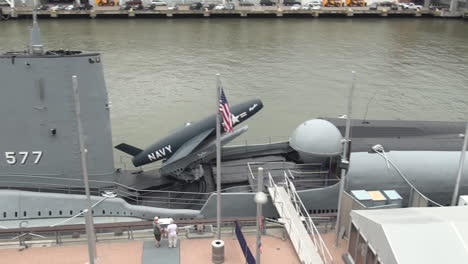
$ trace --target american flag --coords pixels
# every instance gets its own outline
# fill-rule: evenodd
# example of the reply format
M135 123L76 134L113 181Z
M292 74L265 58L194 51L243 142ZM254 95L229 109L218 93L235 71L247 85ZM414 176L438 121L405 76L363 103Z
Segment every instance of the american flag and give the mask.
M224 131L227 132L233 132L232 115L230 111L228 102L223 89L221 86L221 94L219 102L220 102L219 110L222 116L223 120Z

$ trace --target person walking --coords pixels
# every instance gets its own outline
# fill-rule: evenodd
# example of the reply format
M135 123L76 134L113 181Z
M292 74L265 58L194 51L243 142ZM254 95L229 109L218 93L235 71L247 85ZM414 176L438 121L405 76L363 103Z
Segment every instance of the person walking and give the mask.
M160 247L160 243L162 231L162 229L159 223L159 218L156 216L155 215L153 222L153 233L156 241L155 244L156 247Z
M170 223L167 227L167 229L166 229L168 234L169 248L176 247L177 245L177 226L171 218Z

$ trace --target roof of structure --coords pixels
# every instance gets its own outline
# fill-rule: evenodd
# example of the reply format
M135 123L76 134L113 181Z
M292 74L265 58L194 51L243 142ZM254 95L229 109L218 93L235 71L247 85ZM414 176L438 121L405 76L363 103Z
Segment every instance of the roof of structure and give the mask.
M460 206L462 207L443 207L407 208L376 210L370 210L352 211L351 215L352 219L359 231L377 253L382 263L387 264L394 263L402 264L423 263L427 264L434 263L465 263L468 258L468 207Z

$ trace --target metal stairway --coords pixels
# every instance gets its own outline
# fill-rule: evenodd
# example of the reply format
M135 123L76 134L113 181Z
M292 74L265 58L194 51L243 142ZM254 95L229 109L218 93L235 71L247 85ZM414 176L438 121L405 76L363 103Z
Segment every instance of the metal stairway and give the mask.
M269 174L269 183L268 190L274 204L278 212L281 217L280 221L283 222L293 245L301 262L305 264L332 264L333 260L315 225L314 224L299 197L292 182L288 178L286 172L284 175L284 181L278 184L275 183L270 173Z

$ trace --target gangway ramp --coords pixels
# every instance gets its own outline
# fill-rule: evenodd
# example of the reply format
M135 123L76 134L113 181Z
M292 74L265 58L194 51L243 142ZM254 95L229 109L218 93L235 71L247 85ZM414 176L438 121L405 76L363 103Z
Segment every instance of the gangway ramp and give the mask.
M269 173L269 183L268 190L274 204L281 218L280 221L283 222L298 256L301 262L305 264L332 264L333 260L320 235L316 227L307 212L301 201L299 196L295 190L293 183L288 178L285 173L284 181L278 184L274 182L273 177Z

